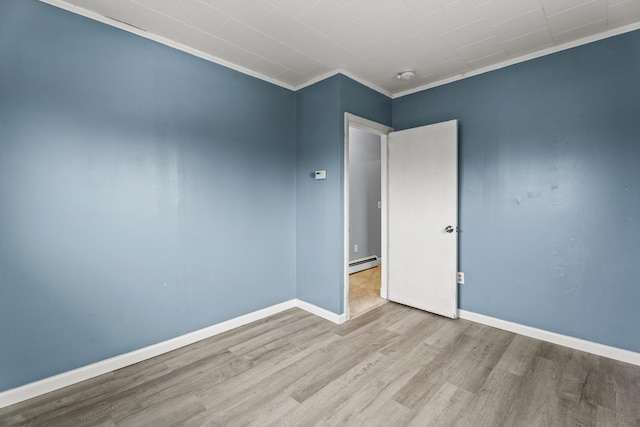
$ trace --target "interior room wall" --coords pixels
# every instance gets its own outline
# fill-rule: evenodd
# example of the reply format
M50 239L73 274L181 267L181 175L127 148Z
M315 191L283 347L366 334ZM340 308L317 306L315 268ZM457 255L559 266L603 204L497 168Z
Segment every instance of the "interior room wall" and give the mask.
M381 210L379 206L381 199L381 149L380 136L355 128L349 128L349 236L350 240L349 251L349 257L350 261L372 256L381 256ZM355 245L358 245L358 251L355 250Z
M343 312L344 111L390 126L401 129L452 119L460 121L460 264L467 277L460 291L462 309L640 352L637 278L639 253L640 168L635 165L640 154L640 84L640 35L637 31L393 100L343 75L333 76L295 93L142 38L32 0L0 1L0 365L1 391L161 341L296 297L338 314ZM312 171L327 169L327 181L314 181Z
M294 92L114 28L36 1L7 0L0 2L0 391L5 390L209 326L295 297L294 124Z
M397 130L453 119L459 119L460 270L465 272L465 284L460 286L460 308L470 311L538 328L634 351L640 351L640 312L636 307L639 300L640 248L636 243L640 237L640 119L640 30L540 58L393 100L393 126Z
M391 99L343 75L339 74L307 87L296 91L296 255L296 281L298 298L322 308L340 314L344 311L344 174L344 113L348 112L389 126L391 119ZM327 170L327 180L317 181L311 176L314 170Z

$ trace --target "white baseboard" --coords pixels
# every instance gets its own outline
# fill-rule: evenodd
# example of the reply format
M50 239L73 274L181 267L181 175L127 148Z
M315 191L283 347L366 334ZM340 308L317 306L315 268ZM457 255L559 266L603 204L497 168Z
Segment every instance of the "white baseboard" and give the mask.
M620 361L640 366L640 353L635 352L564 335L495 318L463 310L458 310L459 318L471 321L504 330L548 342Z
M345 314L338 314L298 299L294 299L244 315L159 343L82 367L12 389L0 393L0 408L12 405L95 377L148 359L185 346L292 308L298 308L338 324L345 323ZM541 340L640 366L640 353L609 346L559 334L495 318L459 309L458 313L460 318Z
M381 260L382 259L378 258L376 259L365 263L354 265L349 267L348 273L351 274L366 270L377 266L381 264Z
M345 314L339 315L298 299L294 299L250 313L171 339L127 353L110 358L9 390L0 393L0 408L6 407L104 374L114 371L205 339L292 308L298 308L338 324L345 323Z
M304 301L297 299L295 301L295 306L308 312L323 318L337 324L341 324L345 322L346 318L344 313L342 314L337 314Z

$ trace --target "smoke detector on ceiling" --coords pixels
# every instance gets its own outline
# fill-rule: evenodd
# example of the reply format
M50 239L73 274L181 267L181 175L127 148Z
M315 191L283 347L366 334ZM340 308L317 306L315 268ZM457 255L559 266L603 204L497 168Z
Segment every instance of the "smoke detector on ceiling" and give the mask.
M397 75L397 79L400 80L412 80L415 76L415 71L413 70L406 70L399 72Z

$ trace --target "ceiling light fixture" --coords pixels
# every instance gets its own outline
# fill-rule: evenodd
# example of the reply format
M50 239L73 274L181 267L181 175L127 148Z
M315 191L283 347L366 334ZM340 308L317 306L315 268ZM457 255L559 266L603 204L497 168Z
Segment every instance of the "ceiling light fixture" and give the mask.
M406 70L399 72L397 75L397 79L400 80L412 80L415 76L415 71L413 70Z

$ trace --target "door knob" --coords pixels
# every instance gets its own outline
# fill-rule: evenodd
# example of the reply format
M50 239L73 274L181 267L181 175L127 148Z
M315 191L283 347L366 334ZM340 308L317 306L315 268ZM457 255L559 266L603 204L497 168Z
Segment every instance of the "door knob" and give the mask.
M447 226L445 229L446 232L448 233L452 233L454 230L455 229L451 226Z

